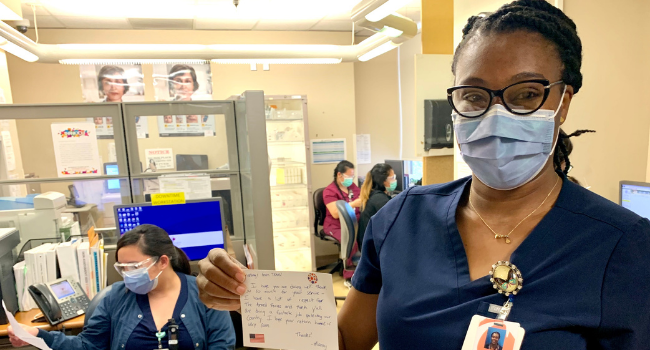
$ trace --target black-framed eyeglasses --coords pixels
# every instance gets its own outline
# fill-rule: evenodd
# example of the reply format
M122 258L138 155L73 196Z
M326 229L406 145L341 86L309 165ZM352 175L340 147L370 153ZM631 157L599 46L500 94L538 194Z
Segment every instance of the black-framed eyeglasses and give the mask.
M549 96L550 88L564 82L561 80L551 83L545 79L534 79L516 83L499 90L492 90L484 87L467 85L455 86L447 89L448 100L452 108L460 115L467 118L476 118L485 114L492 104L495 97L499 97L503 103L503 106L510 112L517 115L528 115L533 113L540 109Z

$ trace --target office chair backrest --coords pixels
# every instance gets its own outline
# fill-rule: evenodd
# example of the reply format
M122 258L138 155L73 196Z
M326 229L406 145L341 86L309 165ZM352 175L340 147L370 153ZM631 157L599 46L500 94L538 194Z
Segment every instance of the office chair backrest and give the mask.
M89 304L89 305L85 312L84 325L84 327L86 327L90 318L92 317L92 315L102 299L112 290L112 285L108 285L107 287L103 289L93 298Z
M345 262L351 256L356 240L356 231L357 223L355 210L344 200L339 200L335 203L339 212L339 218L341 226L341 258Z
M319 236L319 226L323 226L326 213L326 206L324 202L323 196L323 192L325 188L320 188L315 190L313 196L314 210L315 214L314 219L315 217L314 224L314 233Z

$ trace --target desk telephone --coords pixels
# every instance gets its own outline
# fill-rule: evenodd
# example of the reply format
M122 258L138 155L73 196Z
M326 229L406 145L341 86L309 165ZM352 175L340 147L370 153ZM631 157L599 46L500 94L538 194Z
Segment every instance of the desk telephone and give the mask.
M79 283L67 278L63 278L51 282L35 284L28 288L30 294L41 310L47 320L52 326L84 314L89 304L89 300Z

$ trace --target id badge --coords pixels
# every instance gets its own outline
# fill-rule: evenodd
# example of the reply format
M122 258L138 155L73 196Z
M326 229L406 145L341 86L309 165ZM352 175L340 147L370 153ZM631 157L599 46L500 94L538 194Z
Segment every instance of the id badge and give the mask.
M488 318L482 316L477 315L473 316L463 344L462 350L520 350L523 339L526 331L521 327L519 323L511 322Z

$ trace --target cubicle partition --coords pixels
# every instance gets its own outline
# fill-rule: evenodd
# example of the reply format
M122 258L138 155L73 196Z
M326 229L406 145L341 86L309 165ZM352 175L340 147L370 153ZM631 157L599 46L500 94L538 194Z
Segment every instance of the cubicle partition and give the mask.
M65 211L87 212L86 217L98 228L115 227L113 205L149 202L153 193L169 192L169 179L199 174L210 179L210 196L224 199L225 223L239 260L243 260L243 246L246 242L257 252L256 268L274 269L273 242L263 92L245 92L241 101L205 101L24 105L0 105L0 131L3 135L0 156L0 187L3 197L27 199L36 192L56 191L75 199ZM183 155L184 166L177 168L176 155ZM200 159L203 164L192 167L192 159ZM11 201L10 206L20 206L22 201ZM2 215L3 203L0 197L0 227ZM94 133L85 134L95 128ZM196 191L207 191L205 187Z

